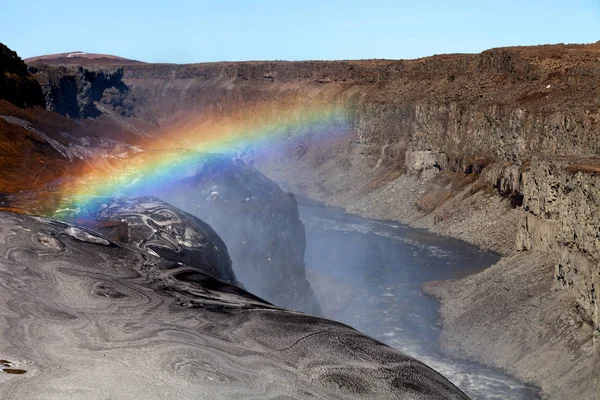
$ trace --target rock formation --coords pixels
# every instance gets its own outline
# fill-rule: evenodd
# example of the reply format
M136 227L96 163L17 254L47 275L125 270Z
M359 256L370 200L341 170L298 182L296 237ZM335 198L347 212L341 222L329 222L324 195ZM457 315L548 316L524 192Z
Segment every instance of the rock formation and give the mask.
M127 196L155 196L209 223L224 240L232 257L234 272L240 282L251 292L279 306L319 315L321 311L315 295L307 280L304 262L305 238L304 226L300 220L294 195L284 192L273 182L244 161L217 154L205 154L187 150L150 150L138 149L138 153L129 155L126 166L133 169L137 165L145 165L159 154L170 157L171 164L164 163L155 169L142 168L128 176L130 184L117 186L110 194L124 198L116 202L117 210L109 206L111 202L101 197L79 205L71 193L59 189L54 192L62 198L57 207L60 218L84 222L88 220L119 220L121 212L126 214L129 210ZM111 156L101 156L109 160L108 165L98 165L110 175L118 175L119 169L109 163ZM93 181L102 180L106 178L89 176L90 186L95 187ZM164 171L169 171L167 176L163 176Z
M132 246L125 247L83 227L43 218L0 212L0 321L2 328L0 350L1 398L50 398L73 399L110 397L160 399L173 396L183 399L206 397L218 399L283 397L370 398L467 399L458 389L436 372L417 361L338 323L277 308L240 289L187 266L153 256ZM202 259L221 258L214 248L198 248ZM151 219L158 222L164 214L157 210Z
M0 75L0 98L19 106L30 106L43 105L42 94L38 82L28 74L26 64L19 58L17 54L4 45L0 43L0 71L2 71L2 75Z
M231 266L231 260L228 254L226 245L208 224L158 199L149 197L138 197L134 198L97 198L93 207L89 207L72 216L72 218L118 242L144 250L153 255L181 265L185 265L199 270L208 275L233 285L239 285Z
M51 111L73 118L92 118L100 115L100 111L94 102L100 102L113 108L119 115L130 116L132 107L128 97L128 88L123 84L122 79L123 70L119 68L86 68L79 66L61 66L31 65L29 70L36 78L40 84L44 95L46 108Z
M540 251L553 253L554 267L554 274L560 286L574 292L577 304L585 321L600 330L600 180L598 174L600 170L600 159L556 158L558 159L535 159L522 173L525 216L517 236L517 248L522 251Z
M178 181L176 185L170 185L168 189L160 187L149 193L157 196L206 221L221 235L228 246L236 275L248 290L280 306L319 315L321 311L314 293L307 280L304 262L304 253L306 240L304 227L299 218L296 201L293 194L283 192L276 184L244 161L216 154L199 157L194 174Z

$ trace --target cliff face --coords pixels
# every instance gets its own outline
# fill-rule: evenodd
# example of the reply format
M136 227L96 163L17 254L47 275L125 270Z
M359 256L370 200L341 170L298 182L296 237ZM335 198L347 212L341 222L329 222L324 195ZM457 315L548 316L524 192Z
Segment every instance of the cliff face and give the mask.
M452 155L474 155L519 162L540 154L587 155L599 153L600 147L595 135L600 116L597 101L600 70L600 44L582 46L568 46L564 45L490 50L478 55L449 55L409 61L228 63L189 65L155 65L126 67L124 77L126 82L143 94L144 104L137 104L140 110L151 110L159 122L167 123L174 112L191 111L212 115L225 114L232 108L277 98L285 100L272 108L283 108L286 100L299 106L321 101L338 103L346 107L352 119L358 140L362 143L375 143L380 145L407 140L420 149L437 149Z
M552 160L534 160L523 174L524 188L524 208L527 213L517 237L517 248L524 250L538 250L552 252L554 260L555 276L560 286L573 291L576 295L577 303L585 320L596 328L600 327L599 309L600 305L600 206L600 159L562 159Z
M35 79L28 73L26 64L20 59L16 53L0 43L0 78L0 98L12 103L20 107L27 106L43 105L41 90L39 85Z
M0 207L7 207L6 196L24 190L32 190L39 189L46 182L52 181L62 177L67 164L66 159L52 144L53 140L36 128L44 128L51 124L56 125L53 131L66 128L55 118L49 117L50 113L38 107L44 104L41 88L36 79L28 73L27 67L17 54L0 43L0 172ZM31 124L32 119L41 122L35 126ZM22 157L25 153L29 157Z
M96 104L98 102L114 107L118 113L124 116L130 116L130 108L126 100L128 92L127 88L122 81L123 70L119 68L99 68L75 66L64 66L32 65L28 69L35 77L40 84L44 96L46 108L51 111L73 118L91 118L98 117L101 113Z

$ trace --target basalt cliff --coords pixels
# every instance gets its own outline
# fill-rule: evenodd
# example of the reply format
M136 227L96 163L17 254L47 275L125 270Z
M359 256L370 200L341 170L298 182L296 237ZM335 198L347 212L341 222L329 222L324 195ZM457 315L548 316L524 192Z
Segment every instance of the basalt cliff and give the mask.
M118 125L141 126L157 135L219 125L246 127L249 121L295 120L277 130L277 140L267 147L245 152L254 165L286 190L344 208L360 215L400 221L470 242L505 256L500 263L477 275L453 282L433 282L424 289L442 300L443 347L451 353L503 368L522 379L540 385L547 398L598 399L600 364L600 43L583 45L557 45L492 49L478 54L441 55L417 60L385 60L318 62L260 62L177 65L119 65L122 83L102 90L102 97L90 99L104 116ZM59 66L29 67L40 80L48 104L60 104L46 75ZM313 115L332 109L337 110L314 130ZM76 72L85 76L89 68L110 68L105 65L84 67Z

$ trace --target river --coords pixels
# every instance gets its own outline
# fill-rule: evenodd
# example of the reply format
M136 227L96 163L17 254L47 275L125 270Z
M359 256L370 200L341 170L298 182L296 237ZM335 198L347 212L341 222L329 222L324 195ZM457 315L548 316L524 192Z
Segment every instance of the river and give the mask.
M306 227L307 243L305 257L306 264L315 279L331 282L329 298L343 299L343 305L328 311L327 305L323 305L326 316L347 324L391 346L424 362L444 375L473 399L539 399L537 388L524 384L500 371L474 362L452 358L442 353L439 344L440 328L439 301L423 294L421 286L425 281L458 278L479 271L495 263L499 257L461 241L443 237L396 223L366 219L347 214L339 209L303 202L299 207L300 216Z

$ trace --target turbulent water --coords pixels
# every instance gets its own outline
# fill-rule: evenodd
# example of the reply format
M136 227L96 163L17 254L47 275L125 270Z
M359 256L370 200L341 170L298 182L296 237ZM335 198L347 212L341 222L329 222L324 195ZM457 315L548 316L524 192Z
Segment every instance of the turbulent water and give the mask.
M441 237L393 223L364 219L348 215L337 209L306 204L300 207L301 217L306 226L307 246L305 258L307 267L334 284L329 289L340 294L330 293L329 298L340 298L346 293L347 302L326 316L348 324L373 337L424 362L444 375L474 399L538 399L538 389L522 383L500 372L475 363L451 358L441 353L438 340L440 332L438 302L422 293L421 284L427 281L461 277L478 271L496 262L498 256L480 250L463 242Z

